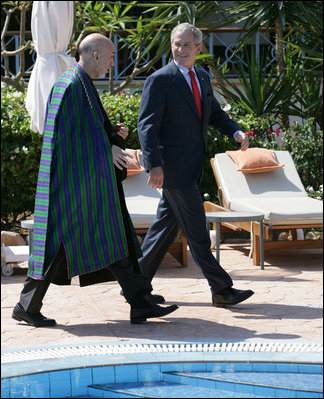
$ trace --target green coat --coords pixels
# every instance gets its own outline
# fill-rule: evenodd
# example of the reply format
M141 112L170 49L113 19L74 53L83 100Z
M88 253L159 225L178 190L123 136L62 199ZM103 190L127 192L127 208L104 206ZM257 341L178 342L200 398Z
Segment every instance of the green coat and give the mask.
M54 85L48 100L41 159L37 187L34 217L34 248L29 260L28 276L37 279L43 279L47 268L55 256L61 244L64 245L67 261L67 278L98 271L115 262L128 256L129 252L125 232L112 157L111 147L103 125L103 116L90 84L89 78L77 62L73 68L62 75ZM140 253L139 244L135 239L136 250Z

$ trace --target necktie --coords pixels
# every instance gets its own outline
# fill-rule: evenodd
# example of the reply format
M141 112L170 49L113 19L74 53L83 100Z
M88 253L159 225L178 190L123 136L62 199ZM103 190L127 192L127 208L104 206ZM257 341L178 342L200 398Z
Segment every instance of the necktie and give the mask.
M191 70L190 69L189 73L191 80L191 84L193 93L197 107L200 117L202 116L201 105L201 100L199 88L196 80L194 72Z

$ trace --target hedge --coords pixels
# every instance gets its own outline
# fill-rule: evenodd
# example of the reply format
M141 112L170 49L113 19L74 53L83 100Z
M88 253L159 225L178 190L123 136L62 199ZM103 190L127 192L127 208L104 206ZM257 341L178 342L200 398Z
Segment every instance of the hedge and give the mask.
M2 127L1 142L2 155L1 160L1 230L18 229L20 225L20 220L33 212L39 163L43 136L30 130L30 119L24 104L25 95L17 92L10 88L3 88L1 94L1 123ZM313 131L313 120L307 120L302 124L294 123L290 132L281 132L273 127L275 122L270 118L256 118L252 115L244 113L233 104L226 108L228 114L236 120L245 132L250 135L250 147L262 147L280 149L277 142L280 133L282 140L281 147L291 152L302 181L310 196L323 200L323 136L322 131ZM126 143L127 148L140 148L137 132L137 121L141 97L140 93L131 94L125 91L112 96L106 93L101 94L103 105L112 123L123 122L130 130ZM210 127L208 131L208 146L205 160L203 176L200 187L203 199L218 202L216 185L209 159L218 153L233 149L238 149L236 144Z

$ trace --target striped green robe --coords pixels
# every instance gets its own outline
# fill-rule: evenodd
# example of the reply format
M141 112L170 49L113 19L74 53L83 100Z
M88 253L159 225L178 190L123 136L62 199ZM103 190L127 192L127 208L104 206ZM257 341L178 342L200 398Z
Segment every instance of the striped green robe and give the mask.
M117 189L111 147L103 125L103 117L86 74L77 62L73 68L62 75L54 85L48 100L44 131L43 143L37 187L34 214L34 241L33 252L29 259L28 275L33 278L42 280L48 266L55 256L61 244L64 245L67 261L67 277L71 277L99 270L127 256L128 250ZM137 240L134 241L138 251L140 251Z

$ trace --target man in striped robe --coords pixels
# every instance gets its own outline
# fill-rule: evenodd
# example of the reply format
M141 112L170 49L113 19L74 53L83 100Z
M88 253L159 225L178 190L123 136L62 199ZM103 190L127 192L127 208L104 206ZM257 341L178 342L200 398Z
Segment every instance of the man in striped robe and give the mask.
M114 144L120 136L125 138L129 130L120 125L114 131L101 103L99 96L92 82L93 79L105 76L114 60L114 44L107 38L99 34L90 34L80 44L79 50L80 60L71 69L63 74L54 85L48 99L44 131L43 144L36 194L34 218L34 242L33 251L29 259L28 273L19 301L15 307L12 316L15 320L22 321L37 327L55 325L57 321L45 317L40 313L42 301L51 282L58 284L69 284L73 276L79 276L81 286L114 279L118 280L127 301L131 306L130 318L132 323L141 323L148 318L164 316L176 310L177 306L161 307L154 303L151 295L152 287L149 279L140 274L137 259L140 249L133 226L126 207L121 181L121 170L126 167L126 152Z

